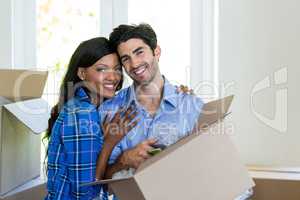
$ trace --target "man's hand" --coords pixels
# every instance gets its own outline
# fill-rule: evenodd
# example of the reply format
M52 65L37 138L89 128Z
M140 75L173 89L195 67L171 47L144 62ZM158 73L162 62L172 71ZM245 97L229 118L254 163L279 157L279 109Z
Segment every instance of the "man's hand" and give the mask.
M187 86L181 85L177 88L177 92L180 93L181 92L186 94L195 95L193 89L189 89Z
M144 161L150 157L149 153L148 153L152 148L153 150L152 144L153 146L156 142L156 140L154 139L148 139L138 145L134 148L126 151L120 157L118 162L126 168L132 168L137 169Z

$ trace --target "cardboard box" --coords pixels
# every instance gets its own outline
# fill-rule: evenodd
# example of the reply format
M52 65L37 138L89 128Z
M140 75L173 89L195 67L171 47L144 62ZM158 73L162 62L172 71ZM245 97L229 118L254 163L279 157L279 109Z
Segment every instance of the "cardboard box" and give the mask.
M256 185L254 188L254 194L251 200L284 200L282 199L291 200L300 200L300 168L287 168L265 167L258 167L250 166L249 169L250 174L254 180Z
M194 129L193 133L170 146L160 153L147 160L140 166L132 177L120 179L102 180L91 184L109 184L110 188L120 200L164 200L168 199L177 200L187 199L192 200L232 200L242 194L248 189L254 186L254 183L250 177L246 168L241 162L237 152L229 136L215 129L220 123L217 122L225 117L233 97L231 96L226 98L208 103L204 105L202 114L199 119L197 128Z
M37 178L32 180L10 192L5 195L0 197L0 200L40 200L44 199L47 194L45 179L41 177L39 177Z
M49 116L49 107L46 101L40 98L43 92L43 90L48 73L47 72L23 70L2 70L0 72L0 156L0 196L1 196L19 186L36 177L40 176L40 169L41 139L38 135L47 129L48 124L47 123Z

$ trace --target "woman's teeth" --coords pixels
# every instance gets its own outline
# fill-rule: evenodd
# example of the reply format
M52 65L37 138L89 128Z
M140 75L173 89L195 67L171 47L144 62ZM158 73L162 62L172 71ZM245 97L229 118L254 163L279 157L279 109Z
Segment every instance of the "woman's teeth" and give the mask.
M107 89L111 89L109 90L114 89L114 84L104 84L104 87Z

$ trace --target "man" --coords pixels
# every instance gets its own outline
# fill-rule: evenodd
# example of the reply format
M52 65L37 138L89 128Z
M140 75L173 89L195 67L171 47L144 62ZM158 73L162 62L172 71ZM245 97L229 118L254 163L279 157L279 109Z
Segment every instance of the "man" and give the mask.
M161 53L160 47L157 43L156 35L150 25L144 24L138 25L121 25L113 30L109 38L113 46L119 54L120 61L128 75L133 79L133 84L129 87L122 90L112 99L107 101L102 105L101 112L115 112L121 107L127 107L132 104L139 112L139 122L136 127L132 129L114 149L109 160L109 166L106 172L106 177L110 177L115 173L122 170L131 168L137 169L142 162L149 158L149 152L154 146L158 144L167 146L174 143L179 139L187 135L193 128L199 116L203 103L201 99L195 96L184 93L177 92L176 87L171 84L161 73L159 67L159 60Z
M176 87L169 83L167 79L161 73L159 67L159 59L161 55L161 50L157 42L156 34L149 24L141 24L139 25L121 25L114 29L109 39L117 52L119 56L120 61L128 75L132 78L133 84L129 87L122 90L113 98L107 101L102 104L101 112L114 113L121 107L125 108L133 105L138 111L139 122L136 127L131 130L114 149L111 155L108 168L106 172L106 178L111 178L113 174L120 171L130 169L137 169L143 161L149 158L149 151L157 144L167 146L173 144L179 139L189 134L192 130L199 117L203 104L202 100L195 96L184 93L178 93ZM251 188L244 194L235 200L244 200L249 198L252 194Z

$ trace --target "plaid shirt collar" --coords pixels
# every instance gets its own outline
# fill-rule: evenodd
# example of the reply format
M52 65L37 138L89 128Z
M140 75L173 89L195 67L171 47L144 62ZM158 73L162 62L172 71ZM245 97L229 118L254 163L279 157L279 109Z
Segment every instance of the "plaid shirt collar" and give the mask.
M75 92L75 96L78 97L80 101L86 101L90 103L91 103L91 100L85 88L84 87L80 87L76 89Z

